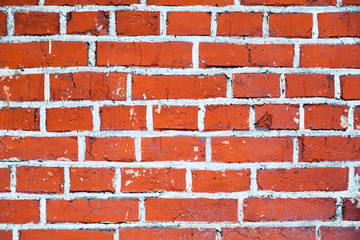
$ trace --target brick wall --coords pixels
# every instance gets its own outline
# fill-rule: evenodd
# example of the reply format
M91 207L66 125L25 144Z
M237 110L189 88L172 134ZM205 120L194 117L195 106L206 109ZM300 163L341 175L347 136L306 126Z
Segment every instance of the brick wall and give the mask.
M65 239L129 240L134 239L203 239L216 240L253 239L328 239L354 240L360 237L359 186L360 182L360 0L98 0L1 0L0 8L0 240Z

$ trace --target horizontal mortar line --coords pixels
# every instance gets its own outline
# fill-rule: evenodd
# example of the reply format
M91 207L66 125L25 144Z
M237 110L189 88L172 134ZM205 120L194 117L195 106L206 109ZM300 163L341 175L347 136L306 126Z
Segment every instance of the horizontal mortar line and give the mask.
M238 37L208 36L180 36L168 35L164 36L160 35L152 36L100 36L78 35L52 35L50 36L6 36L0 37L0 43L21 43L34 42L57 41L87 41L92 42L97 41L106 42L110 41L121 42L127 42L131 43L136 42L149 42L153 43L158 42L200 42L200 45L202 42L221 43L257 44L308 44L339 44L343 45L346 44L360 44L360 38L343 37L329 38L320 38L316 39L308 38L293 38L251 37Z
M100 107L105 106L154 106L158 105L165 106L185 106L216 105L252 105L275 104L287 104L298 105L301 103L305 105L318 104L343 105L352 106L356 106L360 105L360 100L347 100L331 98L311 97L305 98L219 98L197 99L169 99L147 100L125 100L121 101L109 100L94 101L88 100L79 100L57 101L36 101L32 102L20 101L0 101L0 106L5 107L5 106L23 108L36 108L43 107L47 108L74 107L92 107L95 105Z
M211 229L216 228L257 227L313 227L317 226L324 227L353 227L357 228L360 227L360 222L356 221L328 221L315 220L311 221L289 221L257 222L246 222L242 223L236 222L184 222L180 221L164 222L147 221L143 222L112 223L56 223L41 225L32 223L26 224L0 224L0 230L8 230L16 227L21 230L42 229L76 230L85 229L96 229L100 230L124 228L137 228L142 227L147 228L151 227L158 228L198 228Z
M92 168L169 168L181 169L188 168L191 170L241 170L254 168L261 169L283 169L306 168L332 168L334 167L341 168L360 167L360 159L357 161L334 161L312 162L300 162L296 163L290 162L265 162L243 163L232 163L210 162L198 162L176 161L165 161L143 162L124 162L92 161L88 161L80 162L76 161L70 162L64 161L44 160L34 161L36 160L24 161L0 161L0 168L15 166L15 167L26 166L58 167L69 167Z
M353 137L360 136L360 130L348 130L344 131L330 130L281 130L259 131L219 131L209 132L187 131L135 131L125 131L121 130L117 131L82 131L60 132L40 132L9 130L0 130L0 136L27 137L74 137L78 136L101 137L144 137L142 138L151 137L164 137L168 136L175 137L246 137L290 137L313 136L320 136L324 137L331 136L340 136L346 137L351 136Z
M359 197L355 192L339 191L341 192L318 192L314 191L302 192L285 192L263 191L253 191L249 191L226 193L210 193L178 192L157 192L135 193L122 192L120 193L88 193L84 192L80 193L58 194L53 193L51 194L37 194L15 193L0 193L0 199L14 200L19 199L23 200L26 199L38 199L42 198L51 199L64 199L68 200L83 199L97 199L104 200L119 199L117 200L128 199L148 198L181 199L185 198L196 199L200 198L215 199L236 199L240 197L245 198L316 198L338 198L336 197L350 198Z
M233 5L223 6L217 7L219 6L163 6L147 5L135 4L128 6L111 6L89 5L61 6L10 6L0 7L0 11L6 11L10 9L13 11L41 11L54 12L65 11L63 12L72 11L122 11L126 10L137 11L176 11L204 11L227 12L241 11L248 12L272 12L276 13L283 12L304 12L308 13L331 12L358 12L359 10L358 6L343 6L339 7L333 6L262 6L249 6L241 5L237 6Z
M147 75L208 75L225 74L248 73L283 73L287 74L296 73L313 74L345 75L352 74L350 75L360 74L360 69L344 68L292 68L278 67L280 68L272 67L230 67L226 68L222 67L216 68L202 68L198 69L188 68L169 68L143 67L112 66L102 67L83 66L81 67L52 67L36 68L10 69L6 68L0 69L0 75L40 74L51 73L57 74L58 73L87 72L102 72L106 73L113 72L120 72Z

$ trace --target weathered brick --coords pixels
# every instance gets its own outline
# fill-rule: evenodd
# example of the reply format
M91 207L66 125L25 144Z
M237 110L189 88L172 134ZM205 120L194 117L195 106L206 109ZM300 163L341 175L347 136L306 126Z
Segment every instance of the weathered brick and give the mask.
M198 106L163 106L153 106L153 124L154 130L198 130Z
M128 36L156 35L160 35L160 12L140 11L116 11L116 29L117 35Z
M100 108L100 114L101 124L100 129L103 130L147 130L146 121L146 106L104 106Z
M147 3L149 5L159 5L178 6L198 5L202 5L219 6L232 5L234 4L234 0L215 0L217 1L211 0L184 0L180 1L174 0L148 0Z
M70 191L73 192L115 192L115 169L111 168L70 168L70 187L71 185Z
M281 13L277 14L269 14L269 37L277 37L298 38L310 38L312 35L312 14L298 13Z
M252 73L248 74L233 74L233 93L234 97L239 98L252 98L261 97L265 98L280 97L280 74L264 74Z
M0 76L0 100L8 101L40 101L44 100L44 76L41 74L30 74L32 75Z
M360 99L360 91L357 90L360 89L360 75L346 75L344 76L340 76L341 92L341 96L343 99L350 100L356 100Z
M338 105L304 105L305 116L304 123L306 129L322 129L320 130L328 129L343 130L347 129L348 125L349 125L348 120L348 106Z
M140 3L140 0L45 0L45 5L70 5L70 6L83 4L84 5L129 5L133 4ZM29 1L31 0L27 0Z
M136 240L140 239L144 240L163 239L170 239L193 240L201 240L205 239L208 240L216 240L216 231L213 229L188 229L184 228L180 229L170 228L121 228L119 231L119 240Z
M217 19L217 36L239 36L262 37L262 13L235 12L226 12L218 14Z
M286 88L285 86L286 92L286 97L321 97L334 98L334 76L330 75L320 74L286 74L286 80L285 78Z
M299 105L277 104L270 105L255 105L255 124L256 128L261 129L270 130L279 129L283 129L294 130L299 129Z
M168 35L205 35L209 36L211 32L211 13L203 12L187 12L171 12L167 13L167 31L166 29Z
M319 37L360 37L360 13L352 12L347 13L320 13L317 15L318 19Z
M356 228L345 228L339 227L322 227L321 226L320 231L321 240L340 240L338 239L345 240L357 240L360 234L360 229Z
M0 168L0 192L10 192L10 183L11 173L9 168Z
M112 240L114 239L113 235L114 235L113 231L107 230L51 230L37 229L35 230L20 230L20 240L46 239L59 240L69 239L72 240L87 240L91 239L102 240Z
M54 132L74 131L89 130L93 130L92 116L92 112L91 108L87 108L51 108L46 110L46 119L47 131Z
M0 36L6 36L7 34L7 14L4 12L0 12ZM1 2L0 4L1 6Z
M0 223L18 224L33 223L38 223L40 218L39 201L37 200L8 200L0 199Z
M47 12L32 12L25 11L21 12L14 12L14 24L15 26L14 31L14 35L50 35L59 34L60 30L59 13Z
M343 200L343 219L349 221L360 221L360 199L358 198L346 198L344 199Z
M109 31L109 12L99 11L94 12L71 12L67 13L67 33L70 34L89 35L87 34L94 35L108 35Z
M0 109L0 129L11 130L18 130L35 131L39 131L40 129L40 123L39 125L40 118L39 113L39 109L29 108L13 108L7 109L3 108L5 109Z
M266 5L283 6L298 5L317 6L328 6L330 5L335 6L336 4L336 0L243 0L242 3L244 5Z

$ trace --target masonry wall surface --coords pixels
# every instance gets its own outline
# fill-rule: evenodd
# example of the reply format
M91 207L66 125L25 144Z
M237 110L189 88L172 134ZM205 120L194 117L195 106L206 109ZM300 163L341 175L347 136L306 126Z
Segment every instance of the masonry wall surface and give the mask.
M203 239L216 240L253 239L327 239L360 240L360 4L358 0L0 0L0 240L67 239L94 239L105 240L138 239Z

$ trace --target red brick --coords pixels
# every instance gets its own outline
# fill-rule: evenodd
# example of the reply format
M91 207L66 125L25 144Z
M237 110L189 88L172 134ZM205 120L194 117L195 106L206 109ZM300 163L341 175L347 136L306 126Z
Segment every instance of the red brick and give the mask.
M122 73L100 73L82 72L77 73L57 74L50 74L50 99L53 100L126 100L126 75Z
M13 6L30 5L36 5L38 4L38 0L15 0L17 1L13 0L3 0L0 2L0 6Z
M103 130L147 130L146 123L146 106L105 106L100 108L100 112L101 124L100 129Z
M0 43L0 68L26 68L49 67L83 66L88 65L88 47L86 42L63 42L51 41L51 49L49 42L38 42L16 43Z
M234 0L215 0L217 1L211 0L184 0L180 1L176 0L148 0L147 3L147 5L159 5L178 6L198 5L202 5L219 6L232 5L234 4Z
M143 192L166 191L175 191L177 192L186 190L185 169L163 168L153 168L149 169L143 168L126 168L121 170L121 192Z
M0 192L10 192L10 180L11 176L10 169L8 168L0 168Z
M70 187L71 185L70 191L73 192L115 192L115 169L113 168L70 168Z
M59 167L39 167L27 166L17 167L16 178L17 182L16 187L16 192L35 193L64 193L63 187L64 181L64 169Z
M234 163L257 162L288 162L292 161L293 149L293 143L292 139L284 137L260 138L234 137L216 137L211 139L212 151L212 161L217 162Z
M239 98L249 98L262 97L266 98L271 97L280 97L280 74L264 74L252 73L248 74L233 74L233 93L234 97Z
M154 35L160 35L160 12L140 11L116 11L116 27L117 35L128 36Z
M283 13L279 14L269 14L269 37L277 37L298 38L310 38L312 35L312 14L292 13Z
M354 113L354 129L360 130L360 106L356 107L355 106Z
M66 239L73 240L87 240L91 239L102 240L112 240L114 239L113 235L114 235L113 231L107 230L46 230L41 229L37 230L20 230L20 240L26 240L43 239L62 240Z
M51 108L46 110L47 131L54 132L72 131L81 130L93 130L92 116L92 112L91 108L83 108Z
M273 228L264 227L260 228L226 228L222 229L222 240L249 239L280 239L305 240L315 239L315 227L284 228Z
M198 106L163 106L153 106L153 124L154 130L198 130Z
M357 198L345 198L343 201L343 219L349 221L360 221L360 199L359 197Z
M334 78L332 75L318 74L286 74L286 97L321 97L334 98Z
M353 138L347 137L303 137L299 139L299 161L304 162L334 161L355 161L360 159L360 151L358 150L360 147L360 138L354 137Z
M40 101L44 100L44 76L40 74L30 74L32 75L0 76L0 100L15 101Z
M140 240L167 239L171 239L192 240L216 240L216 231L213 229L179 229L161 228L163 229L155 228L122 228L118 231L120 236L119 240L137 240L142 239Z
M52 138L44 137L0 137L0 159L6 159L15 158L19 160L43 160L76 161L78 157L78 150L77 139L73 137L50 137Z
M40 218L39 201L35 200L8 200L0 199L0 223L18 224L33 223L38 223Z
M239 36L262 37L262 13L234 12L226 12L220 13L217 17L217 36Z
M4 109L0 109L0 129L13 130L39 131L40 130L39 121L40 116L39 115L39 109L29 108L12 108L8 109L2 108Z
M8 230L4 231L6 230L0 230L0 239L5 240L12 240L12 231Z
M291 192L310 191L343 191L347 190L348 184L348 168L303 168L305 169L297 168L292 169L272 169L264 170L262 169L258 170L257 177L258 188L262 190L281 191Z
M247 44L245 45L241 44L219 43L200 43L199 48L199 64L201 68L214 67L240 67L244 66L253 67L292 67L293 63L293 45L279 44L276 45L272 44Z
M295 130L299 129L299 105L277 104L271 105L255 105L255 126L260 129L271 130L277 129L282 130L280 129L291 130Z
M0 12L0 36L6 36L7 34L7 14L4 12ZM1 2L0 4L1 6Z
M71 5L69 6L78 5L129 5L133 4L140 3L140 0L45 0L45 5Z
M322 44L320 45L301 45L300 54L301 52L300 61L300 67L311 68L317 67L332 68L360 68L360 61L357 60L360 58L360 45L328 45Z
M146 221L184 221L207 222L226 222L230 221L234 222L237 221L237 200L233 199L206 199L202 198L194 199L172 199L150 198L145 200Z
M168 12L167 15L167 31L166 29L168 35L205 35L209 36L211 33L211 13L203 12Z
M125 137L107 137L103 138L87 137L86 140L86 146L85 161L112 161L127 162L131 162L135 161L135 150L134 139Z
M244 0L240 3L243 5L266 5L283 6L298 5L317 6L328 6L330 5L335 6L336 4L336 0Z
M250 170L223 170L219 171L201 170L192 170L192 192L206 192L210 193L225 192L236 192L248 190L250 189Z
M298 199L282 198L248 198L244 200L244 221L254 222L261 221L291 221L314 220L331 220L335 215L335 204L336 200L328 198L302 198Z
M360 13L352 12L348 13L318 13L318 19L319 37L360 37Z
M340 76L341 88L341 98L348 100L356 100L360 99L360 91L358 91L360 88L360 75L348 75L346 76Z
M144 75L134 75L132 82L132 98L136 100L170 99L200 99L222 97L226 96L226 75L204 76L164 76L158 75L154 76Z
M321 239L324 240L340 240L338 239L345 240L358 240L359 238L360 233L360 229L356 228L344 228L338 227L340 228L334 228L336 227L331 228L321 227L320 230Z
M360 5L360 1L358 0L343 0L342 3L342 5Z
M102 66L122 65L127 66L161 67L180 68L192 67L192 43L184 42L97 42L97 65Z
M123 222L130 222L137 221L139 216L138 202L135 200L94 200L78 199L73 201L61 200L49 200L47 203L47 222L52 223L59 223L74 222L87 223L110 222L116 223Z
M228 130L249 130L249 106L239 105L207 105L205 109L205 114L204 129L205 131Z
M348 106L332 105L304 105L305 117L305 129L318 129L323 130L328 129L343 130L347 129L348 125Z
M67 34L90 35L108 35L109 31L109 12L99 11L94 12L71 12L67 13Z
M142 161L205 161L205 138L189 137L155 137L153 138L142 138L141 143L142 157Z
M59 13L47 12L32 12L25 11L21 12L14 12L14 23L15 27L14 31L14 35L50 35L59 34L60 30Z

